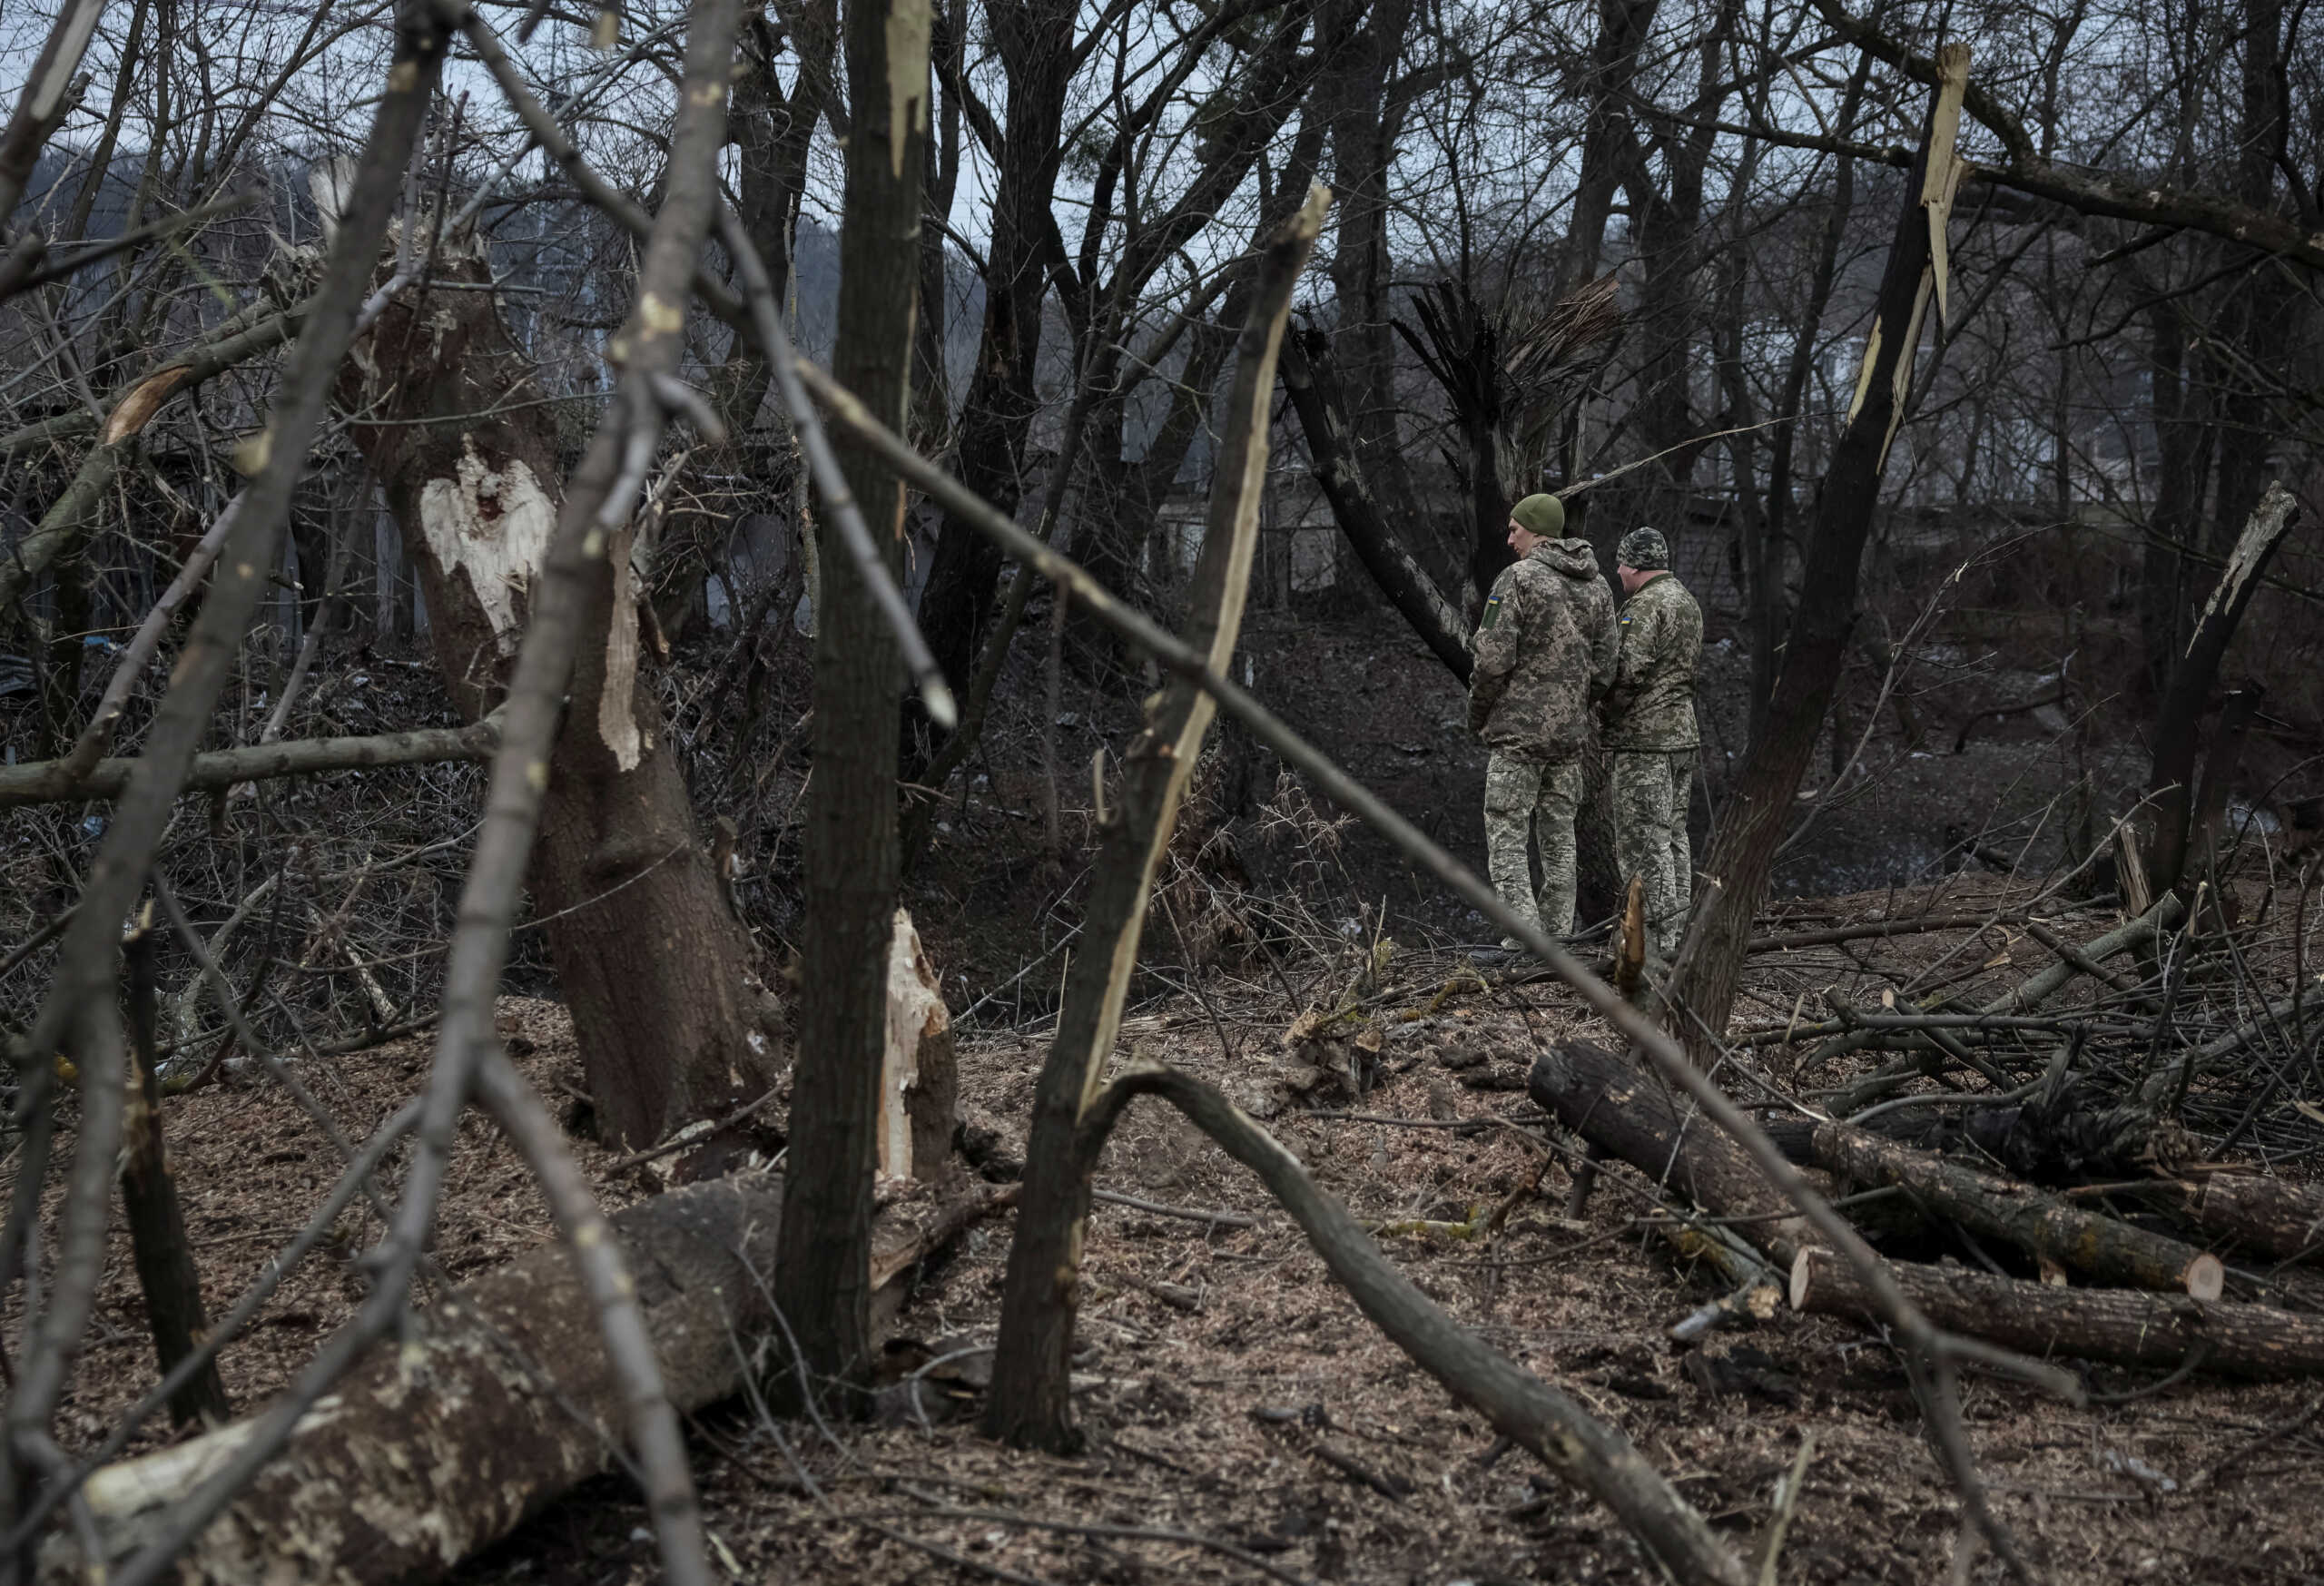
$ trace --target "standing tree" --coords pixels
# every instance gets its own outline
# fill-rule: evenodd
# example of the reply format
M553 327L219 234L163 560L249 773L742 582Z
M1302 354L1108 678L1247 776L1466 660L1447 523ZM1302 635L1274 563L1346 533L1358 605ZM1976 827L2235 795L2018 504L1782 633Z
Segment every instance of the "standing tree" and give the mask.
M819 517L822 587L814 635L814 773L808 798L803 1005L775 1293L806 1369L821 1379L854 1382L869 1365L869 1241L887 970L899 866L896 725L903 671L896 642L827 511ZM911 402L929 99L930 0L852 0L843 24L850 109L834 375L885 424L902 431ZM901 483L867 450L850 444L842 458L851 494L860 500L891 572L901 569L905 502Z
M1698 1057L1725 1027L1744 960L1750 925L1769 885L1773 863L1831 704L1856 621L1860 568L1890 449L1905 411L1925 314L1933 295L1942 314L1946 300L1945 237L1952 200L1965 169L1954 145L1968 72L1968 48L1955 44L1940 56L1940 79L1890 249L1848 420L1823 483L1814 537L1807 548L1805 581L1763 733L1755 739L1728 794L1702 875L1695 913L1672 973L1668 1000L1689 1010L1682 1025Z

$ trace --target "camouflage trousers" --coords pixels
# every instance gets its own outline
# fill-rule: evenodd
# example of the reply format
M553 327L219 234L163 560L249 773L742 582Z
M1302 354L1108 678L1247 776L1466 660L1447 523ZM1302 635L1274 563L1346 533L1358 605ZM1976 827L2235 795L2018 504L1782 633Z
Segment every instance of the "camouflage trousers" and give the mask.
M1691 902L1691 862L1687 821L1697 749L1670 752L1618 751L1611 755L1610 783L1617 862L1625 888L1630 877L1643 877L1643 901L1649 946L1660 956L1669 958L1678 949Z
M1578 757L1541 763L1495 753L1489 759L1485 781L1484 816L1491 880L1502 901L1554 937L1572 931L1576 882L1574 822L1583 780ZM1537 895L1532 880L1528 838L1539 842L1542 881Z

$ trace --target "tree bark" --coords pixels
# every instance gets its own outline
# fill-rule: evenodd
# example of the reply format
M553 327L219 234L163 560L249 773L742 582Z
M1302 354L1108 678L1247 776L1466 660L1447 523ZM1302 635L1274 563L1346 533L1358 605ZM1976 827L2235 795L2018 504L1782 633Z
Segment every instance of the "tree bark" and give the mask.
M1952 196L1963 169L1953 143L1969 65L1965 45L1947 47L1944 84L1935 99L1888 257L1852 412L1824 483L1800 605L1791 627L1764 735L1755 740L1725 802L1690 925L1672 974L1669 1000L1690 1008L1689 1048L1703 1061L1728 1020L1753 920L1769 884L1773 863L1837 686L1855 620L1861 564L1890 445L1902 419L1925 310L1933 293L1942 311L1945 291L1941 245Z
M1080 1246L1096 1157L1080 1150L1078 1132L1114 1046L1159 862L1216 704L1193 682L1179 676L1155 701L1145 733L1124 756L1118 806L1106 822L1086 912L1083 943L1071 966L1057 1034L1037 1084L1023 1192L1003 1288L1001 1322L984 1429L996 1439L1057 1451L1077 1444L1068 1393ZM1317 188L1302 212L1270 241L1239 342L1233 395L1190 601L1187 641L1220 671L1230 663L1244 613L1267 458L1268 401L1290 297L1321 226L1327 195Z
M1912 1302L1936 1325L2039 1356L2070 1355L2125 1364L2179 1367L2196 1358L2205 1370L2260 1380L2310 1376L2324 1373L2324 1319L2254 1305L2119 1290L2073 1288L1909 1263L1890 1263L1887 1270ZM1877 1309L1860 1276L1821 1247L1800 1250L1791 1266L1791 1306L1797 1311L1878 1321Z
M803 1370L853 1408L871 1369L869 1243L890 956L900 859L897 831L898 709L904 676L899 645L842 539L834 512L818 519L822 590L815 621L812 783L808 795L802 1010L777 1292ZM892 429L904 429L911 401L930 94L930 0L862 0L843 18L850 109L834 376ZM902 567L905 498L901 483L862 447L842 441L842 469L892 576Z
M2324 1251L2324 1188L2244 1173L2213 1173L2199 1183L2177 1186L2174 1198L2177 1213L2208 1234L2225 1236L2244 1247L2280 1260L2312 1260Z
M179 1559L177 1579L189 1584L289 1578L342 1586L435 1579L612 1460L625 1423L621 1386L605 1352L592 1304L568 1255L552 1244L453 1293L417 1318L409 1340L375 1348L339 1387L331 1411L311 1414L281 1454ZM751 1348L772 1323L762 1280L771 1263L781 1197L774 1182L729 1179L669 1192L615 1214L610 1225L644 1310L673 1405L696 1410L737 1391ZM239 1425L93 1474L85 1491L110 1559L122 1559L147 1539L146 1523L202 1480L246 1432ZM64 1579L63 1544L44 1558L44 1576Z

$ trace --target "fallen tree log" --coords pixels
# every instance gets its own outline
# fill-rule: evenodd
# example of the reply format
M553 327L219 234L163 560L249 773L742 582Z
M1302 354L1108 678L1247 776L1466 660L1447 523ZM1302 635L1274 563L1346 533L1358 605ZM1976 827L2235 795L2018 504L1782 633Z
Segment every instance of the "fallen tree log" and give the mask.
M2009 1241L2028 1253L2105 1282L2158 1290L2181 1290L2206 1299L2217 1299L2223 1274L2219 1259L2183 1242L2090 1211L2019 1181L1967 1167L1837 1122L1817 1127L1813 1138L1817 1165L1861 1186L1902 1186L1933 1212L1973 1231Z
M1862 921L1828 928L1768 934L1749 939L1746 946L1747 956L1870 940L1956 930L1975 930L1990 924L2013 922L2012 915L1957 913Z
M609 1463L625 1422L619 1385L606 1355L596 1314L566 1250L548 1245L481 1277L417 1316L409 1338L376 1348L302 1423L287 1447L179 1558L173 1579L189 1586L282 1581L354 1586L434 1580ZM609 1219L646 1318L672 1404L684 1413L735 1394L773 1321L767 1295L781 1201L780 1179L753 1177L699 1183L639 1202ZM67 1533L43 1550L42 1580L61 1583L95 1578L152 1538L162 1516L224 1463L250 1434L247 1420L171 1448L93 1472L83 1492L105 1558L88 1561ZM965 1201L891 1216L887 1240L875 1228L876 1265L894 1286L936 1240L948 1239L1000 1198L987 1187Z
M1630 1164L1713 1215L1738 1218L1735 1231L1782 1266L1816 1239L1812 1228L1783 1195L1769 1184L1741 1147L1661 1083L1619 1055L1589 1041L1575 1039L1559 1043L1537 1058L1527 1081L1531 1098L1600 1150Z
M2159 1181L2152 1192L2166 1197L2173 1211L2201 1230L2226 1238L2247 1249L2280 1260L2312 1260L2324 1254L2324 1188L2251 1174L2221 1172L2196 1182ZM2133 1194L2150 1194L2142 1186Z
M2324 1374L2324 1319L2251 1304L2213 1303L2139 1291L2073 1288L1906 1263L1890 1263L1889 1272L1909 1297L1935 1324L2040 1356L2068 1355L2126 1364L2180 1367L2193 1362L2207 1370L2259 1380ZM1798 1251L1791 1266L1790 1302L1795 1311L1877 1321L1879 1311L1861 1278L1829 1252L1817 1246Z

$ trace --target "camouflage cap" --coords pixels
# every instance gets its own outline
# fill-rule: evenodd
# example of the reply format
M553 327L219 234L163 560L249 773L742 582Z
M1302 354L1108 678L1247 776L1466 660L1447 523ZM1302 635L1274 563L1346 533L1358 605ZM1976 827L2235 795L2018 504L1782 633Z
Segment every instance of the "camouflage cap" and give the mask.
M1670 565L1669 547L1662 534L1652 527L1640 527L1627 533L1620 543L1617 553L1618 565L1639 570L1667 570Z
M1561 502L1554 494L1536 493L1521 499L1511 510L1511 518L1528 531L1541 537L1553 539L1563 536L1566 515Z

